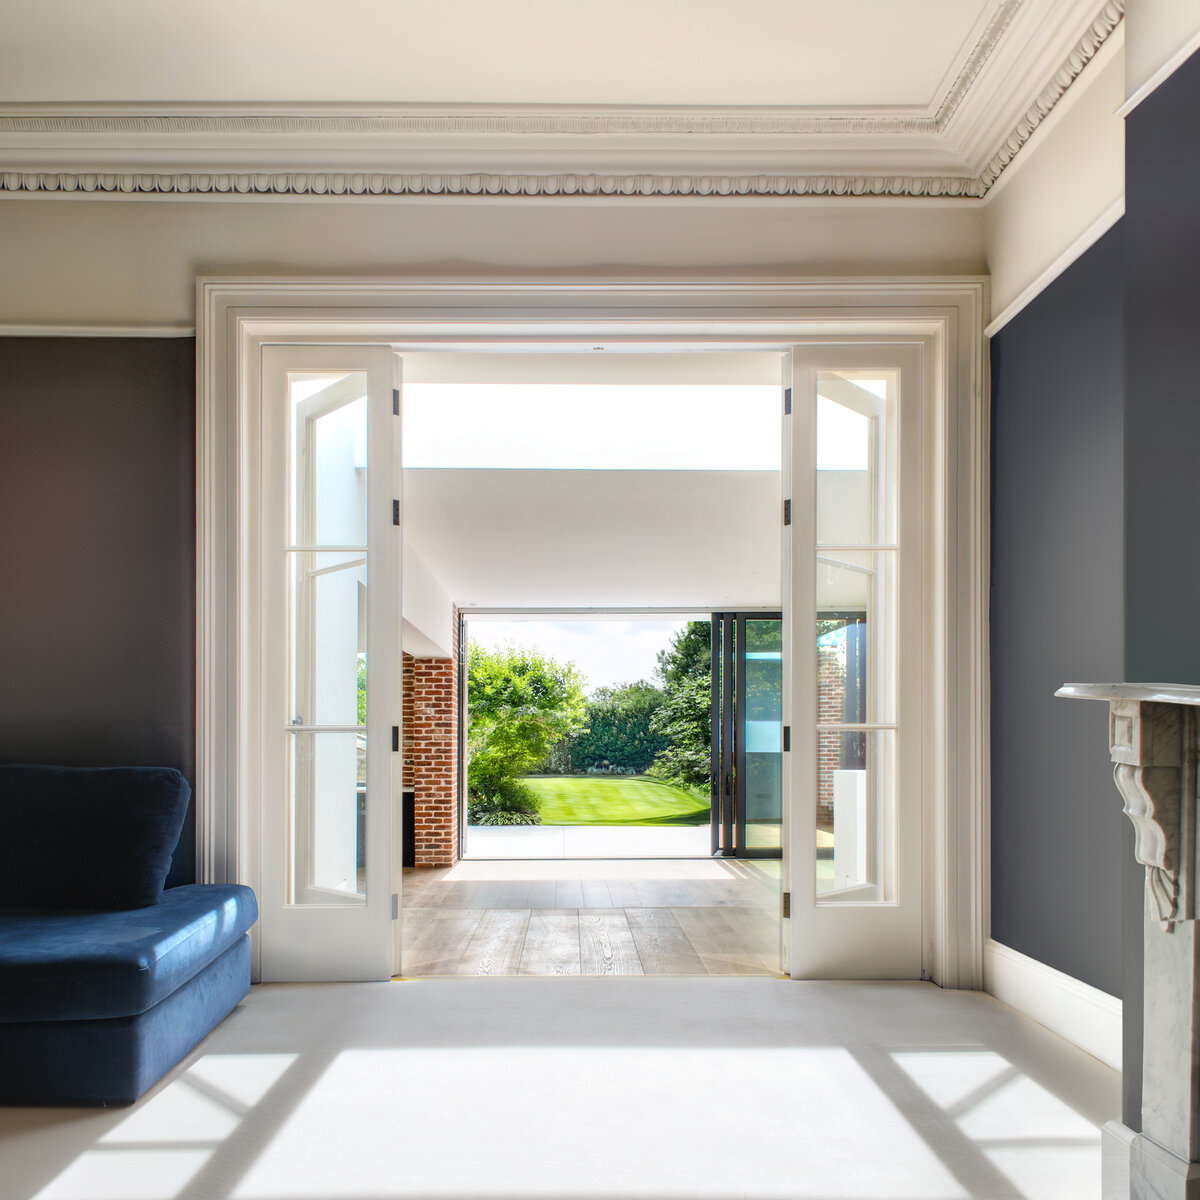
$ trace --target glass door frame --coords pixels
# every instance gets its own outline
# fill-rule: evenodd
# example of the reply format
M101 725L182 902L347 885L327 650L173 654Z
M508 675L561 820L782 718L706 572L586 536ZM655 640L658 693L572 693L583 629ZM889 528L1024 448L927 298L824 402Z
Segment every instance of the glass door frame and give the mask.
M746 620L773 620L781 623L781 648L783 636L783 611L740 610L712 613L710 731L711 850L713 858L783 858L782 835L780 848L748 847L746 838L747 798L747 765ZM783 828L783 753L782 686L781 682L780 753L780 821ZM725 632L730 629L734 632L731 640ZM723 736L728 729L732 736Z
M645 345L691 350L899 343L920 346L925 374L928 447L928 662L923 693L926 730L926 958L928 975L943 987L980 987L988 922L988 534L989 434L986 344L983 333L988 294L986 277L908 277L780 282L764 279L676 284L585 280L571 283L272 277L264 275L197 279L197 518L196 874L198 881L260 883L258 817L261 799L254 777L259 755L260 698L256 681L262 614L259 572L261 447L258 420L260 347L266 342L380 343L417 349L590 342L592 348ZM800 667L785 655L785 723L795 727L791 679ZM795 805L789 769L785 778L785 840ZM785 888L792 885L788 849L784 857ZM255 930L251 942L257 968L261 937ZM803 976L804 963L787 963L785 967Z
M400 695L401 533L399 518L399 364L390 346L265 342L260 347L259 463L256 561L260 618L257 664L247 680L255 689L257 756L245 764L258 798L256 891L259 903L259 974L262 981L377 980L390 978L397 968L399 938L396 854L399 839L401 699ZM288 581L287 556L310 551L363 554L369 563L365 658L369 666L366 723L365 893L333 894L297 874L293 853L304 839L293 837L296 819L307 819L302 797L292 796L294 744L297 738L360 734L359 724L329 725L314 721L315 713L295 713L292 589ZM369 458L365 495L366 543L309 547L293 543L289 495L299 473L288 433L291 375L361 374L367 405L365 434Z

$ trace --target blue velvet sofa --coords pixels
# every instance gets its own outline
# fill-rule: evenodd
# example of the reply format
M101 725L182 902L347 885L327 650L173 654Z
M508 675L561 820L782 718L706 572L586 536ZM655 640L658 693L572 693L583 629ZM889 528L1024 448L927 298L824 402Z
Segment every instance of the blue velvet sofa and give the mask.
M0 764L0 1104L88 1105L132 1102L204 1038L248 993L250 982L249 930L258 917L253 891L238 885L187 885L163 889L191 791L179 771L159 768L66 768Z

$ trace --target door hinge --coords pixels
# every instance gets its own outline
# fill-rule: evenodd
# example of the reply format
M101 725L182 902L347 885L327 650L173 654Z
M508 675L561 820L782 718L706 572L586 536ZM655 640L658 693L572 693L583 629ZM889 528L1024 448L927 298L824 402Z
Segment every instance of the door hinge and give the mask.
M782 729L782 748L784 752L790 751L790 726L785 725Z
M398 752L400 748L399 739L399 726L392 726L392 752Z
M792 389L789 387L784 390L784 415L791 415L792 409Z
M783 522L784 526L790 526L791 520L791 500L789 499L784 501L783 506Z
M392 405L393 415L399 416L400 412L400 393L398 388L392 388Z
M791 898L790 892L782 892L782 917L790 920Z
M399 915L399 897L397 893L393 893L391 896L391 919L394 920L398 919Z
M392 521L394 526L400 526L400 503L399 499L393 499L393 514Z

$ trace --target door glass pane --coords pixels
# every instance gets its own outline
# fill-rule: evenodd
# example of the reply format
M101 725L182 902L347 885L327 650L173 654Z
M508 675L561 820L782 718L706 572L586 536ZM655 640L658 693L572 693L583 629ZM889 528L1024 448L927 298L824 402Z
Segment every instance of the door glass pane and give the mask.
M299 372L288 376L290 536L292 549L285 551L289 593L288 633L290 678L286 721L292 742L289 904L362 904L365 894L366 641L368 592L367 513L367 409L365 372Z
M302 545L341 545L366 546L367 481L367 409L365 372L340 375L289 375L293 468L291 542Z
M846 372L820 374L817 386L817 509L816 522L818 543L828 545L893 544L895 536L894 506L889 502L894 443L889 412L889 397L894 391L893 372L877 372L872 375Z
M366 555L354 552L319 552L299 551L289 553L293 602L292 644L294 652L291 721L305 725L365 725L365 692L367 580Z
M895 720L897 642L895 622L896 551L845 552L818 551L817 562L818 722L892 724Z
M366 739L355 731L333 732L294 731L290 786L291 871L288 904L325 904L364 903L365 897L364 846Z
M817 890L820 902L835 902L839 900L887 902L894 900L894 870L896 770L895 731L826 731L818 731Z
M751 850L779 850L781 845L782 781L782 622L776 619L762 620L746 618L744 758L745 848Z

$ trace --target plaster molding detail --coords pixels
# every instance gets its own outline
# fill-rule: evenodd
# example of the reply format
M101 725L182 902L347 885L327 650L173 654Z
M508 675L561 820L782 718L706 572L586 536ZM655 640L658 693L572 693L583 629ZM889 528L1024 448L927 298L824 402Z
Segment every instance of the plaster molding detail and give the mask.
M0 174L0 193L81 193L351 196L613 196L717 197L726 196L854 196L981 197L984 193L978 181L958 176L768 175L538 174L395 174L335 172L176 173L129 173L7 172Z
M107 159L125 170L0 170L0 194L86 193L144 195L284 196L755 197L898 197L982 199L1124 18L1126 0L1107 0L1058 69L976 175L969 166L960 173L817 171L798 173L721 171L731 151L727 142L705 146L703 138L808 138L827 143L816 148L841 157L863 153L861 142L877 136L901 136L923 144L905 149L913 157L929 154L929 141L942 136L1003 40L1024 0L1007 0L997 10L935 111L896 114L775 109L531 109L438 111L422 106L356 112L349 105L305 112L267 107L146 112L115 105L95 112L70 111L64 106L0 106L0 165L17 162L36 136L70 141L62 150L36 146L37 157L67 158L82 151L94 163ZM512 143L550 137L575 137L589 143L624 137L624 146L605 151L614 167L630 149L642 157L652 149L635 143L652 138L669 157L686 141L690 151L708 158L716 169L701 173L591 172L376 172L321 169L320 156L329 148L312 144L283 150L279 140L306 135L322 138L508 138L507 149L474 151L492 158L521 153ZM259 171L178 170L191 138L205 139L207 155L213 153L213 140L227 135L246 142L236 157L255 156ZM150 166L172 164L169 171L129 171L131 149ZM296 153L307 154L314 169L294 170ZM153 143L182 138L168 152ZM410 148L401 152L417 159L423 150Z
M0 134L179 134L466 135L559 135L596 136L628 135L771 136L907 134L938 133L938 119L926 115L884 116L867 112L833 113L806 113L802 110L766 112L749 108L691 112L683 109L629 110L429 112L300 113L270 112L146 114L142 113L0 113Z
M960 71L939 106L934 121L935 127L940 132L955 114L1012 22L1022 4L1022 0L1007 0L995 13L973 51Z
M978 178L986 192L1050 113L1123 19L1127 0L1107 0L1103 7L1037 98L992 155Z

